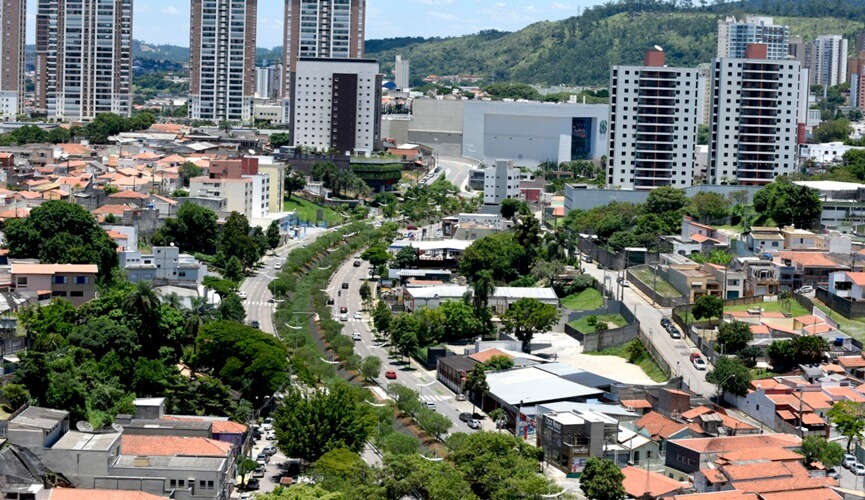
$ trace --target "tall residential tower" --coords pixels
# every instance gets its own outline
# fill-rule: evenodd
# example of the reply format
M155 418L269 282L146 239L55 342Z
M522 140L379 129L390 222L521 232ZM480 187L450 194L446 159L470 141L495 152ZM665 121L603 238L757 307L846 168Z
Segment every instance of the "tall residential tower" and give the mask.
M811 66L812 83L822 85L833 86L847 82L847 63L848 41L839 35L823 35L816 38L813 45L813 58Z
M191 60L189 113L190 119L217 122L251 122L253 114L253 102L256 88L255 81L255 56L257 0L192 0L191 12L190 55Z
M772 17L752 16L747 16L744 21L739 21L734 17L728 17L724 20L718 20L718 34L717 57L722 58L742 58L748 45L756 43L765 44L767 48L767 59L787 59L789 54L789 44L790 40L789 27L785 25L774 25Z
M19 0L0 0L0 120L14 120L16 115L23 113L24 105L24 72L25 50L25 20L26 2Z
M129 117L131 111L132 35L132 0L39 0L36 18L36 107L46 111L49 118L60 120L89 120L101 113L114 113Z

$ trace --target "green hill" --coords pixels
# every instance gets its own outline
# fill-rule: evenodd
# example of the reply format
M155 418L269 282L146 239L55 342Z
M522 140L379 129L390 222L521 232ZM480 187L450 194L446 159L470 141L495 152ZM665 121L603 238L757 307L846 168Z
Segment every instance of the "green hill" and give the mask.
M455 38L433 40L366 54L380 59L385 72L391 71L393 58L398 53L411 61L411 71L415 81L429 74L446 75L477 75L489 80L533 83L582 85L605 84L608 80L610 66L614 64L641 64L645 51L659 44L667 53L667 64L693 67L710 61L716 55L717 37L717 20L725 15L707 12L623 12L586 22L582 16L555 22L536 23L514 33L490 32ZM789 25L792 33L809 40L820 34L840 34L850 36L863 27L864 23L838 18L777 17L775 23Z

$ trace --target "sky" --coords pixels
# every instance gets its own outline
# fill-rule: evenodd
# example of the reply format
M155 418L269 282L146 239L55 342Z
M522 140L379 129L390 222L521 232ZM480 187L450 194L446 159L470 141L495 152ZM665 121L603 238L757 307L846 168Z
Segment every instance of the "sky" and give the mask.
M562 19L578 15L583 8L599 3L603 0L560 0L549 2L542 0L367 0L366 39L373 39L411 36L456 36L474 33L486 29L515 31L537 21ZM189 0L134 0L133 37L150 43L189 46ZM258 0L257 46L270 48L282 44L282 23L284 0ZM31 45L35 39L35 16L37 0L27 0L27 40Z

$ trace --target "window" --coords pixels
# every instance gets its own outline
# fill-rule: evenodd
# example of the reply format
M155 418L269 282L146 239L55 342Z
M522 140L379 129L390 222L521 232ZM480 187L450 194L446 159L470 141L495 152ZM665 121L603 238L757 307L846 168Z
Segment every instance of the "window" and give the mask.
M56 284L66 284L68 280L66 276L54 276L53 279L53 283Z
M86 276L75 276L74 281L75 284L88 284L89 280L90 279Z
M71 291L70 294L71 297L82 297L84 296L84 292L82 291Z
M26 277L17 277L17 286L24 287L26 287L28 283L28 278Z

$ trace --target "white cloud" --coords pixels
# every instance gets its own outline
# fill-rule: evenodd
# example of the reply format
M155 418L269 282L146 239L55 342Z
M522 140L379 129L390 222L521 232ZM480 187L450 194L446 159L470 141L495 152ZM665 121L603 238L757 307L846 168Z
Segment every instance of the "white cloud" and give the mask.
M167 6L160 9L160 11L164 14L173 15L177 15L180 13L178 9L176 7L172 6Z

